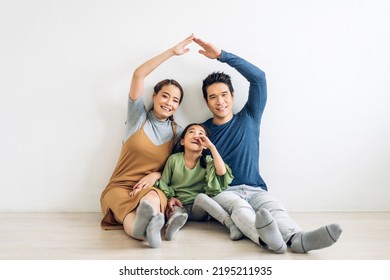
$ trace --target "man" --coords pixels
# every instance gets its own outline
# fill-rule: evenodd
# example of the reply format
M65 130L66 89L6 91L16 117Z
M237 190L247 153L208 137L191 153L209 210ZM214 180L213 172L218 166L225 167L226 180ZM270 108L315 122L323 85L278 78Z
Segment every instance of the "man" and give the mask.
M217 47L198 38L193 39L202 49L198 52L210 59L216 59L236 69L250 83L248 99L244 107L237 114L233 114L234 91L229 75L221 72L214 72L204 79L202 89L204 98L209 109L213 113L213 117L203 123L210 131L210 138L220 153L225 162L230 166L233 172L234 178L229 188L213 198L230 214L233 221L242 233L257 244L276 253L285 253L288 245L294 253L305 253L311 250L324 248L332 245L337 241L342 231L338 224L330 224L310 232L303 232L297 224L291 219L286 210L280 202L268 192L267 187L259 172L259 139L261 118L266 104L267 96L266 80L264 72L254 65L235 55L222 50Z

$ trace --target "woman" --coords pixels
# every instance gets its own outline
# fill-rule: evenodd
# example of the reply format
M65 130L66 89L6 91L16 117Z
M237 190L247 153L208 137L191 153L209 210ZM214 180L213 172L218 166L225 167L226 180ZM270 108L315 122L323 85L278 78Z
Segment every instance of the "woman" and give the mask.
M119 159L107 186L101 196L101 206L104 217L101 223L103 229L124 229L127 234L136 239L148 241L150 247L155 248L162 244L160 232L164 224L164 213L167 203L166 195L152 185L160 178L162 169L167 159L171 155L177 136L177 125L173 119L173 115L183 98L183 90L179 83L174 80L167 79L159 82L154 88L152 109L146 111L143 99L144 79L161 64L173 56L181 55L190 51L186 46L193 41L194 36L191 35L173 47L149 60L137 68L133 74L129 93L128 112L126 126L126 133Z

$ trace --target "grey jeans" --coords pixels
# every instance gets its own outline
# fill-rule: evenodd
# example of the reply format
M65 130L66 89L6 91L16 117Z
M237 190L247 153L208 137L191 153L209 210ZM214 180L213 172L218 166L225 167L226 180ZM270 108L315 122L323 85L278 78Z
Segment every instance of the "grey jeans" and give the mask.
M212 198L230 214L233 221L243 234L254 242L259 245L259 236L256 231L255 224L256 212L265 207L272 215L277 223L279 229L285 242L289 240L293 234L301 231L300 227L291 219L283 205L273 196L268 192L258 187L253 187L245 185L239 185L235 186L232 186Z
M224 224L225 219L230 216L218 203L207 195L203 193L199 193L196 197L193 204L189 204L183 205L183 209L177 206L174 206L174 213L188 213L188 219L197 221L201 220L205 220L209 218L209 215L220 222L222 224Z

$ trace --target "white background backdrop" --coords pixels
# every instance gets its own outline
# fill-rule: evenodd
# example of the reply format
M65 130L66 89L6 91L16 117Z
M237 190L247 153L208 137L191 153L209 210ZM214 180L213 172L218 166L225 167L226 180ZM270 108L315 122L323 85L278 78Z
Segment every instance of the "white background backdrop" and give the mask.
M230 1L224 0L208 1L153 0L137 1L124 0L56 1L0 0L0 211L100 211L99 199L115 165L119 154L125 121L128 89L132 70L146 60L172 46L192 33L226 50L237 54L257 65L266 72L268 85L268 103L263 116L261 132L261 172L270 190L292 211L390 211L390 2L377 0L357 1L316 0L280 1L250 0ZM164 64L147 79L146 100L150 100L151 87L162 78L176 78L185 87L185 99L175 118L184 126L190 122L204 120L210 116L201 96L201 80L212 71L221 70L231 74L236 94L235 110L240 109L246 99L248 83L232 69L221 63L207 59L197 53L199 48L193 43L190 54L173 58Z

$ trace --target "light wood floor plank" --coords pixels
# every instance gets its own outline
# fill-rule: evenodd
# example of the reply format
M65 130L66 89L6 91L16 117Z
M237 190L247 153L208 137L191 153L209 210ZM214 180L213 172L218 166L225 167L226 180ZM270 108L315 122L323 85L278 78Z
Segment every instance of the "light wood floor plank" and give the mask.
M303 254L295 254L289 251L285 254L278 255L263 249L247 239L236 241L230 241L227 229L215 221L205 222L189 222L179 233L174 241L164 241L161 248L152 249L148 247L146 243L131 239L122 231L105 231L100 228L101 213L0 213L0 259L5 260L98 260L109 259L114 260L131 259L144 260L163 259L172 260L176 259L189 260L222 260L226 259L255 260L265 259L270 260L390 260L390 212L382 212L324 213L289 213L304 230L313 230L329 223L337 222L343 227L343 233L337 243L331 247Z

